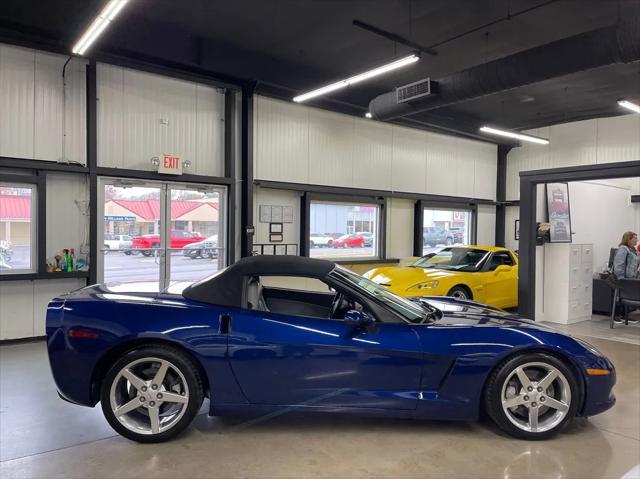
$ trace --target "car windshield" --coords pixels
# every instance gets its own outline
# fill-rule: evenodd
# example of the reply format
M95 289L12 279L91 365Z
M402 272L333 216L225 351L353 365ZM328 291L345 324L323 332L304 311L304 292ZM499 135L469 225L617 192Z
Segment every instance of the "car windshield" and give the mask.
M337 275L351 286L367 295L375 298L383 303L409 322L417 323L422 322L429 316L432 311L428 312L419 305L407 299L396 295L382 286L371 281L341 266L337 266L333 273Z
M437 269L468 272L476 272L480 270L489 252L479 249L463 247L451 247L443 249L437 253L428 255L421 258L411 266L414 267L428 269Z

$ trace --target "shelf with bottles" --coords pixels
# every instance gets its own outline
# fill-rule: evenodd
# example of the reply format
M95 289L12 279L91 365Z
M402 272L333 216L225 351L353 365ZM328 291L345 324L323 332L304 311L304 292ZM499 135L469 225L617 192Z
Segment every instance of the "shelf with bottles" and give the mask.
M46 268L46 274L58 275L62 273L67 274L81 272L88 273L89 267L86 255L76 255L75 248L64 248L61 252L57 254L52 258L47 261Z

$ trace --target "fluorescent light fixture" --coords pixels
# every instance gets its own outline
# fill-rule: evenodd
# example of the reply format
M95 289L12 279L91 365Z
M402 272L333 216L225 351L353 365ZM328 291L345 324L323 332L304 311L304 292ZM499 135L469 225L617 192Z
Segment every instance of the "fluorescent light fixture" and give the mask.
M72 54L83 55L87 50L108 26L117 15L128 2L130 0L109 0L99 14L90 25L74 46L72 50Z
M372 116L371 112L366 112L364 116L369 119L373 118L372 117Z
M631 102L626 100L620 100L616 103L620 106L630 110L636 113L640 113L640 105Z
M486 133L520 140L538 144L546 145L549 144L549 140L544 138L534 136L515 132L506 130L498 129L486 126L480 127L480 131Z
M417 62L420 58L417 54L411 55L373 69L334 83L322 87L295 97L293 99L294 102L302 102L331 92L369 79Z

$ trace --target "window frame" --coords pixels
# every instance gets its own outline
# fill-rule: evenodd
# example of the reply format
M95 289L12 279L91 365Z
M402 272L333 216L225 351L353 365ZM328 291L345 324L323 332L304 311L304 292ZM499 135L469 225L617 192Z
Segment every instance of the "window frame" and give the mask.
M0 272L0 280L33 279L46 273L46 172L39 171L34 175L6 174L0 174L0 184L12 187L23 185L32 188L32 206L30 226L31 238L31 268L27 270L7 270L8 272Z
M459 201L439 201L417 200L415 204L414 219L414 234L413 249L414 256L419 257L424 256L423 251L424 210L429 209L455 211L460 211L462 210L470 212L470 242L469 246L477 245L477 219L478 203Z
M338 263L353 264L385 261L386 257L386 229L387 197L362 196L356 195L342 195L326 193L305 192L301 199L300 255L310 257L310 233L311 204L314 202L320 202L341 204L368 205L376 206L378 209L377 231L374 233L378 236L377 250L373 256L351 258L347 257L341 258L331 257L325 258L331 261Z

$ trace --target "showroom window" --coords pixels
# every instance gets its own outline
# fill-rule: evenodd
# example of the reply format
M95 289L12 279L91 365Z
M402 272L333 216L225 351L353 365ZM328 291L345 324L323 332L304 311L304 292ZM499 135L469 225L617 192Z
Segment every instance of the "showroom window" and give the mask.
M309 256L315 258L328 258L334 260L354 260L379 258L381 245L380 230L381 204L323 201L312 200L310 203L308 236Z
M0 274L11 274L32 273L37 271L36 263L37 213L36 209L37 189L36 185L16 183L0 183Z
M468 209L452 209L423 207L422 255L438 251L444 246L461 245L468 245L472 243L473 217L473 211Z

